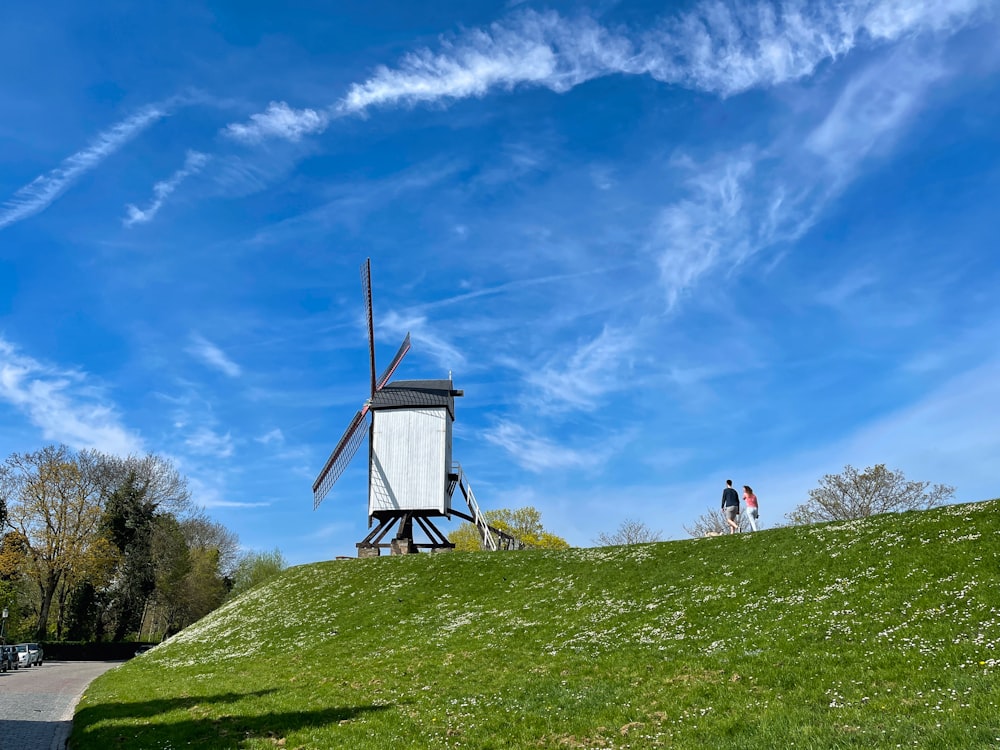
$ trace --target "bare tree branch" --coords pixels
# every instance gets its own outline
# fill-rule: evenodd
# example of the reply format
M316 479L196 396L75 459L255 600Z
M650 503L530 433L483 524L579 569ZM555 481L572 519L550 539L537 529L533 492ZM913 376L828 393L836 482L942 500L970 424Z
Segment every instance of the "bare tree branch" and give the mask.
M819 486L809 491L809 501L797 507L786 515L790 522L798 525L826 521L859 519L879 514L931 508L943 504L952 498L956 488L947 485L907 480L900 470L888 470L883 463L859 471L848 464L840 474L824 476L819 482Z
M610 534L602 532L594 540L598 546L620 546L661 541L661 531L651 529L643 522L633 519L625 519L614 533Z

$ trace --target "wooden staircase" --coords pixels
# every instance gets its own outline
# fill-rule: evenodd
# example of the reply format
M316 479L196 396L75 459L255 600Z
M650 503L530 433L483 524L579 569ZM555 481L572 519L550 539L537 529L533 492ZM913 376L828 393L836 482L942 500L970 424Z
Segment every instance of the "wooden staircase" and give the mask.
M507 532L490 526L480 508L470 484L467 476L459 463L455 463L449 476L448 493L452 498L456 487L460 490L470 510L470 516L458 511L453 508L452 513L474 524L479 533L483 549L492 551L518 549L524 549L527 545L521 540Z

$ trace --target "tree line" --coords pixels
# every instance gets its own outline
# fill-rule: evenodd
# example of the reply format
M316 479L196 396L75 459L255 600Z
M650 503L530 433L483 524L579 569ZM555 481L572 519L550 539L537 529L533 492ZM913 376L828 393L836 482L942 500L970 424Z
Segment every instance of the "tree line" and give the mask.
M31 453L13 453L0 466L0 605L9 609L8 636L29 635L34 639L90 641L159 640L189 625L262 577L285 566L279 552L240 554L238 536L213 520L193 504L187 482L168 459L155 455L119 457L94 450L73 451L65 446L50 445Z

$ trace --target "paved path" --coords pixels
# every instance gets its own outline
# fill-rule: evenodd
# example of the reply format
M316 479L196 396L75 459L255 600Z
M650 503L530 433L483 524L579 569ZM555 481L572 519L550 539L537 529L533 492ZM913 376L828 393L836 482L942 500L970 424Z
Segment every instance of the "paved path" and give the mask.
M0 673L0 750L64 750L69 736L75 707L86 688L93 679L123 662L47 661L41 666Z

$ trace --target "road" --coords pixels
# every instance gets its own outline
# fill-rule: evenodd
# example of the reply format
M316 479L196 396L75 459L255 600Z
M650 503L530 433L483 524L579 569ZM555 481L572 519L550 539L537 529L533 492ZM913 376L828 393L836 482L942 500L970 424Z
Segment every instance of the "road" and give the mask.
M75 706L92 680L123 662L47 661L41 666L0 673L0 750L63 750L70 734Z

